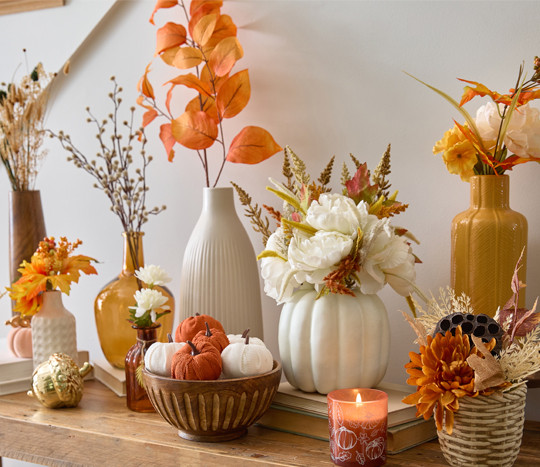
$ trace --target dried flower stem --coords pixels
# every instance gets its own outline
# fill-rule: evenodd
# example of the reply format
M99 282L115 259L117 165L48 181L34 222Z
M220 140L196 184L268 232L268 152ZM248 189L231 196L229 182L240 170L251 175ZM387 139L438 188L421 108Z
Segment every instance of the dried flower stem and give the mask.
M49 94L49 86L56 74L45 72L40 62L32 72L24 76L19 84L11 83L1 83L0 94L0 157L5 167L13 191L26 191L34 189L35 181L41 160L46 156L48 151L41 149L43 141L44 131L43 127Z

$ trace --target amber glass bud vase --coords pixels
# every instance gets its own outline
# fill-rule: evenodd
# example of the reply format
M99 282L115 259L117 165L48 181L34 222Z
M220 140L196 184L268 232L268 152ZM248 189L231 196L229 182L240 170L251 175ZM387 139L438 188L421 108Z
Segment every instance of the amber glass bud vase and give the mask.
M160 326L159 324L151 327L145 327L131 326L136 329L137 335L136 342L129 350L125 358L126 390L126 402L129 409L139 412L153 412L155 411L149 399L145 389L138 383L136 375L137 369L144 360L144 355L146 351L151 345L157 341L157 330Z
M144 285L138 281L134 273L138 269L144 266L143 245L142 239L144 234L140 232L123 233L124 250L122 270L118 277L111 281L100 291L95 300L94 306L96 326L101 347L108 362L115 367L123 369L126 355L128 351L133 344L135 339L134 333L128 320L129 316L129 307L136 304L134 297L135 292ZM168 298L167 304L172 312L160 317L161 328L158 330L157 337L160 342L167 342L167 333L171 333L174 316L173 310L175 306L172 294L166 287L156 285L155 289ZM158 308L157 313L162 311Z

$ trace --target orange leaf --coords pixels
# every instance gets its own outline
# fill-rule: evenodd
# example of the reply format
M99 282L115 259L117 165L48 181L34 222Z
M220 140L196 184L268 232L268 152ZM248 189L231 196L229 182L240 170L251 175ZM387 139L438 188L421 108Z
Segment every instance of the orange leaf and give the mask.
M243 56L243 50L237 38L235 37L227 37L218 43L210 55L209 62L209 66L217 76L223 76L230 72L235 63Z
M196 48L192 47L181 47L176 54L173 62L173 66L180 69L186 69L194 67L200 64L203 58L200 50Z
M218 19L218 16L214 14L210 14L202 17L193 29L192 35L193 39L198 45L203 46L206 44L212 35Z
M194 32L195 28L199 22L204 16L209 15L215 14L216 16L220 16L220 10L222 5L222 1L220 0L218 1L213 1L191 2L191 8L192 12L190 13L191 17L188 24L188 29L189 33L192 38L194 37Z
M147 77L147 75L150 70L150 66L151 64L150 63L146 66L144 75L142 76L137 85L137 90L145 96L149 98L154 99L155 97L154 92L152 86Z
M227 160L231 162L238 163L255 164L264 161L282 149L275 141L269 132L260 127L252 126L247 126L241 130L239 134L232 140L227 156Z
M215 9L219 10L223 4L223 0L192 0L190 4L190 15L193 16L197 13L200 8L203 8L206 12L215 10Z
M143 117L142 126L145 127L151 123L158 115L158 114L157 110L153 109L148 109L143 115Z
M191 73L185 75L181 75L167 82L176 85L183 85L187 87L195 90L201 94L208 96L212 96L212 92L208 84L200 80L198 77Z
M492 91L482 84L477 82L460 79L459 80L476 86L474 89L469 86L464 87L464 93L461 100L460 105L461 106L468 102L475 97L478 96L482 97L488 95L496 102L501 98L500 94Z
M174 157L174 152L172 149L176 142L175 138L173 137L172 130L172 125L169 123L163 124L160 128L160 132L159 136L166 150L169 162L173 162L172 161Z
M212 97L201 97L197 96L189 102L186 106L185 111L203 111L207 113L215 122L219 122L217 107L215 101Z
M244 70L235 74L223 83L217 96L216 102L221 116L224 118L231 118L238 114L248 103L250 96L250 84L248 70Z
M151 24L155 24L154 21L154 16L159 9L173 7L179 4L177 0L158 0L153 11L149 20Z
M174 66L173 62L175 57L177 53L180 49L180 47L174 47L167 50L160 54L160 58L168 65L170 66Z
M201 81L207 83L208 87L213 90L213 94L217 94L222 84L228 79L227 75L220 77L213 74L206 64L202 69L200 77Z
M221 15L218 20L213 33L211 37L208 41L203 48L203 51L206 56L209 56L217 44L222 40L228 37L236 36L237 32L237 28L229 15Z
M176 141L188 148L197 150L201 149L205 149L211 146L217 137L218 133L218 127L215 121L204 111L187 111L176 119L172 121L172 134Z
M158 29L156 36L157 37L156 44L156 55L160 54L165 51L174 47L180 46L186 42L186 31L184 25L178 24L171 22L167 22L162 28Z

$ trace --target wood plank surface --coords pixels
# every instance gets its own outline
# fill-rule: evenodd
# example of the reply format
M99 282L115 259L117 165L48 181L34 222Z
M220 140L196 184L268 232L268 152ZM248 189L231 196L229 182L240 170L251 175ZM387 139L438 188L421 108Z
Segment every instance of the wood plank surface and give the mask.
M125 398L118 397L98 381L87 381L83 398L77 409L47 409L23 393L0 396L0 456L53 466L167 466L180 465L185 466L218 465L223 466L264 465L331 466L328 443L326 442L257 427L250 427L247 435L237 440L220 443L199 443L181 439L174 428L169 425L157 414L140 414L128 410L125 405ZM388 458L387 466L447 466L436 440ZM540 422L527 422L521 452L515 466L534 466L540 456Z
M0 0L0 15L40 9L54 7L63 6L65 0Z

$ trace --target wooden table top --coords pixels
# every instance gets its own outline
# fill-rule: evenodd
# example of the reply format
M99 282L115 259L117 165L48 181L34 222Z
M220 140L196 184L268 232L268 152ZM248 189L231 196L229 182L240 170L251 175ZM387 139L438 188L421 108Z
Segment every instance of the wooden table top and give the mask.
M0 456L53 466L99 465L104 466L201 466L218 465L222 466L267 465L331 466L328 443L310 438L275 431L256 426L250 427L247 435L237 440L221 443L200 443L188 441L179 437L175 429L169 425L156 413L147 414L135 413L126 408L125 399L118 397L98 381L87 381L83 398L78 407L70 409L47 409L24 393L0 396ZM436 440L387 458L387 466L447 466ZM516 466L536 466L540 455L540 422L526 422L522 447Z

